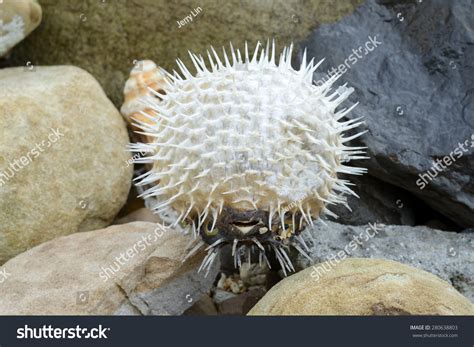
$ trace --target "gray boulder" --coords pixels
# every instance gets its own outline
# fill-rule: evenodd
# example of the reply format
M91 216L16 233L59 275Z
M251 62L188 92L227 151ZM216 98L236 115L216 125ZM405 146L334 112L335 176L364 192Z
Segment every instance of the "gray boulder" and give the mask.
M423 226L418 227L386 225L375 223L363 226L355 226L343 225L332 222L326 222L327 226L317 222L314 227L310 227L302 234L309 248L308 256L312 259L310 260L298 253L294 262L298 268L302 269L327 260L338 262L347 257L372 258L381 258L393 260L420 268L438 276L450 282L455 288L472 301L474 301L474 242L474 233L470 232L457 233L440 231Z
M350 100L361 102L348 117L364 116L369 132L360 138L360 142L368 147L368 154L371 159L362 164L368 168L371 175L412 192L433 208L464 227L472 227L474 223L474 182L471 178L474 167L474 91L472 87L474 80L474 36L472 14L474 10L474 4L471 0L447 1L438 0L419 2L385 1L381 3L370 0L337 23L324 25L315 30L301 46L308 48L308 56L326 60L314 75L315 84L327 77L328 71L337 67L344 74L338 83L347 83L356 89ZM438 160L437 169L432 164Z

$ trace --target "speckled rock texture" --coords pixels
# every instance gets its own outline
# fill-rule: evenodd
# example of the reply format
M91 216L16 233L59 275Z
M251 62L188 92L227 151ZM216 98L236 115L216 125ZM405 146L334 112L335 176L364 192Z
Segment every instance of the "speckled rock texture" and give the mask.
M77 67L67 66L36 67L30 68L9 68L0 70L0 128L2 132L0 139L0 265L12 257L38 244L62 235L101 228L109 224L125 202L131 185L132 167L125 164L130 156L126 149L129 140L125 124L120 114L103 92L97 81L87 72Z
M303 234L309 249L308 253L310 260L298 253L295 265L300 269L309 267L314 264L336 258L341 259L348 257L379 258L389 259L423 269L449 282L459 291L474 302L474 232L445 232L423 226L384 225L377 223L372 223L362 226L341 225L333 222L326 222L327 226L317 222L314 227L308 227Z
M204 256L198 254L182 262L190 238L170 229L165 229L154 223L140 222L127 224L112 226L104 229L64 236L38 246L10 260L2 267L9 275L1 285L0 308L0 315L177 315L182 313L200 299L205 292L209 290L217 273L219 264L215 263L213 268L207 277L196 271Z
M266 41L275 37L278 44L277 52L291 41L297 42L306 36L312 28L322 23L332 22L351 12L361 0L344 1L314 0L304 2L297 0L264 0L260 1L244 0L205 0L198 2L187 0L180 1L158 0L88 0L84 1L68 0L41 0L44 16L43 23L23 45L18 46L7 66L24 65L29 60L35 65L68 64L80 66L97 77L109 96L118 108L122 103L122 89L135 60L150 59L168 70L176 68L175 59L180 56L186 64L190 63L187 50L202 54L212 45L216 47L227 46L231 40L235 48L242 48L246 39L252 47L259 40ZM183 26L177 23L184 20L188 15L193 19Z
M0 57L7 55L11 49L28 35L40 24L42 16L42 11L41 7L36 0L2 0L0 3Z
M329 270L319 276L313 275L315 270L311 267L295 274L281 281L268 292L250 311L248 315L474 315L474 306L448 283L429 273L397 262L385 260L355 258L342 261L333 266L328 263L320 264Z

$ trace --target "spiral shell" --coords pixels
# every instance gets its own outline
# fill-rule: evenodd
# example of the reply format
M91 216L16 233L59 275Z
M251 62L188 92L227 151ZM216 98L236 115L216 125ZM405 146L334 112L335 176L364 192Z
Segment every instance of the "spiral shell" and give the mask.
M124 88L124 102L120 110L127 122L133 129L138 141L142 141L146 143L154 141L145 135L138 133L139 129L136 124L144 123L150 125L156 124L156 120L151 119L148 115L153 111L149 106L151 102L155 103L161 99L152 91L164 94L164 88L166 84L166 76L158 66L152 60L144 60L140 61L136 61Z

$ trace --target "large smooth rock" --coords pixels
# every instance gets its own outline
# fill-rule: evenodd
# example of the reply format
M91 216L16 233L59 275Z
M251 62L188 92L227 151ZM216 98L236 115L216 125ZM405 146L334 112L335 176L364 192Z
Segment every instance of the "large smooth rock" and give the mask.
M351 101L359 100L360 104L349 116L354 117L364 116L369 132L361 137L361 144L368 146L368 155L371 159L363 165L368 167L371 175L410 191L435 209L463 227L472 227L474 223L474 181L471 176L474 171L473 139L474 129L474 91L471 87L474 83L474 36L472 16L474 4L471 0L450 1L438 0L418 2L394 1L384 1L380 4L373 0L368 1L337 23L324 25L315 30L300 47L308 47L308 55L318 60L326 57L326 61L313 76L316 83L325 78L331 68L339 68L344 74L340 80L355 88ZM425 175L426 186L419 176L428 170L436 177L432 180ZM432 167L435 160L440 160L439 171Z
M373 223L363 226L356 226L342 225L331 222L326 222L327 226L318 223L312 228L308 227L302 234L310 249L307 253L311 257L311 261L301 255L297 256L296 264L298 268L307 268L314 264L333 259L343 259L347 257L382 258L394 260L420 268L436 275L449 282L464 295L474 301L474 233L464 233L445 232L422 226L413 227L392 225L392 226Z
M328 270L316 276L313 268L309 268L295 274L281 281L268 292L250 311L248 315L474 315L474 305L453 288L450 284L427 272L393 261L374 259L348 259L332 265L328 262L320 265Z
M40 24L42 16L42 11L41 7L36 0L2 0L0 3L0 57L4 56L18 43L28 35Z
M8 261L3 267L10 275L1 286L0 307L0 314L5 315L118 315L122 314L139 315L178 315L188 308L209 290L217 273L217 262L207 277L197 271L203 256L198 254L182 262L190 238L170 229L164 229L158 224L143 222L136 222L88 232L78 233L53 240L36 247Z
M44 20L40 29L36 31L21 45L15 49L9 65L24 65L29 60L35 65L68 64L80 66L97 77L109 96L118 108L122 103L122 92L124 84L135 61L149 58L166 69L176 69L175 59L179 57L188 64L192 64L188 55L188 50L204 54L210 45L219 48L232 42L235 47L243 48L246 39L252 47L259 40L276 39L279 48L293 41L302 39L318 24L334 21L351 12L361 0L338 2L315 0L304 2L296 0L253 1L249 0L205 0L198 3L194 1L144 0L111 1L41 0L44 14ZM188 15L193 19L183 26L177 23L184 20Z
M128 134L122 117L104 93L96 80L84 70L70 66L52 66L54 67L10 68L0 70L0 128L2 132L0 138L0 264L19 253L40 243L62 235L101 228L109 224L125 202L131 185L132 168L125 163L130 156L126 149Z

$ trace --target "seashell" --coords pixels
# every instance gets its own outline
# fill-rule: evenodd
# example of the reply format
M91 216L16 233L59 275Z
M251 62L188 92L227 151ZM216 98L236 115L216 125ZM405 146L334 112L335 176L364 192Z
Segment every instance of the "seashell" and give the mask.
M155 103L160 100L158 96L152 92L152 90L160 93L164 93L164 87L167 83L165 74L152 60L144 60L140 61L136 61L128 79L125 84L124 91L124 102L120 110L127 122L136 132L137 140L145 142L152 142L152 138L146 136L138 133L139 130L136 125L142 123L151 125L155 124L156 120L152 120L147 114L153 114L154 111L148 106L150 102Z
M342 120L356 105L336 111L336 109L354 90L343 85L333 89L333 84L341 76L337 73L320 86L312 84L313 74L320 63L307 62L305 52L301 67L296 71L291 65L292 46L284 49L277 63L274 44L263 48L258 43L252 58L249 54L247 44L243 53L231 47L230 59L225 51L222 60L213 48L207 63L202 57L189 53L197 71L194 76L178 58L177 62L181 73L159 75L166 83L153 85L163 91L156 97L139 94L151 104L142 111L150 110L147 120L138 125L150 140L130 145L133 152L147 152L149 157L141 158L135 162L151 164L149 171L141 176L137 186L148 187L141 196L147 199L155 199L154 211L173 226L186 224L198 240L189 255L195 254L203 245L208 252L199 270L209 270L221 246L231 244L235 265L240 267L243 258L250 261L252 252L258 252L260 261L268 262L266 252L273 251L284 272L295 271L287 253L291 245L304 255L307 247L300 234L306 226L324 214L334 215L326 206L333 204L346 204L345 194L355 194L350 188L351 182L336 177L340 173L361 175L367 169L346 165L347 161L366 158L362 147L348 147L347 142L366 132L343 137L345 131L358 127L362 122L358 119Z

